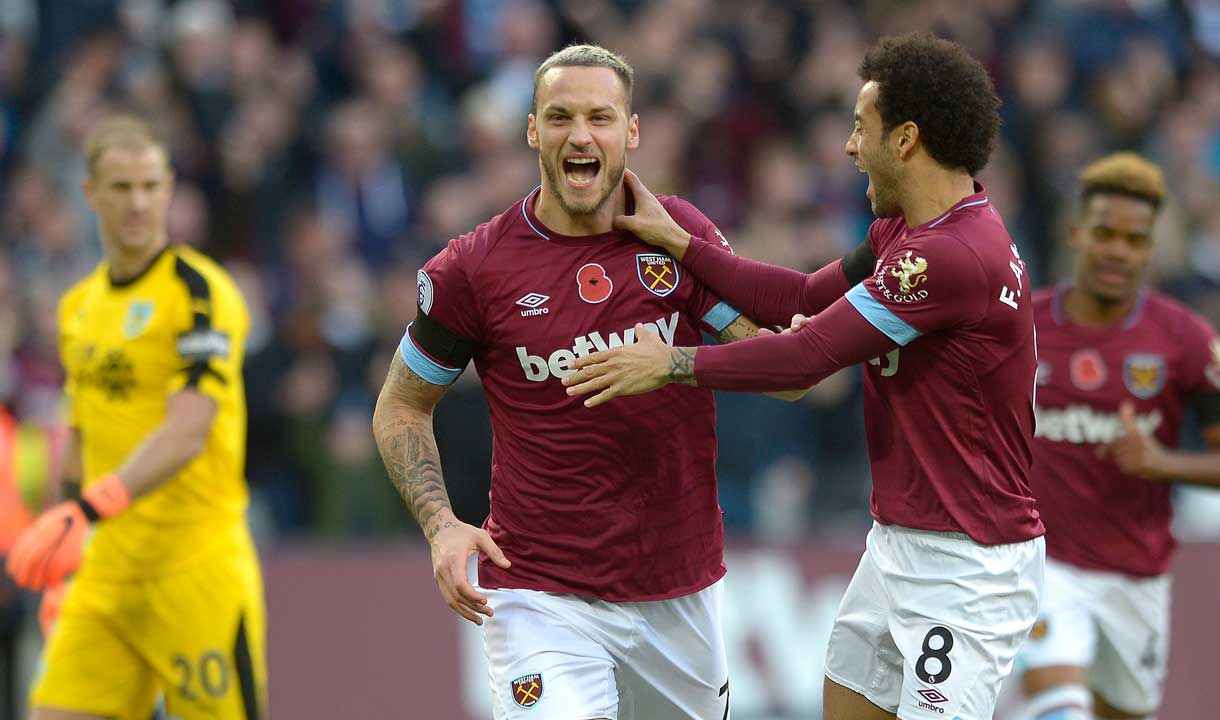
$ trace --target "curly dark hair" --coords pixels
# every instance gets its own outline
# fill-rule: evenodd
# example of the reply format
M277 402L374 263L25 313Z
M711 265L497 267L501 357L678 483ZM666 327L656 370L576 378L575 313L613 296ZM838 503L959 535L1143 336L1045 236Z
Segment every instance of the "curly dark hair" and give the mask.
M865 82L874 81L880 86L876 104L886 133L904 122L911 121L918 126L921 139L932 158L945 167L960 168L973 175L986 166L993 148L999 124L999 100L987 71L959 45L926 32L884 37L866 53L858 74Z

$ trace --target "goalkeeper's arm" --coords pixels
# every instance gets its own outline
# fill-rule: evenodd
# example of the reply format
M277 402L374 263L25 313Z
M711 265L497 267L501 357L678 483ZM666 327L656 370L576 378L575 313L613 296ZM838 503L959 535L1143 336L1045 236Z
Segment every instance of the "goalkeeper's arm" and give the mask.
M216 401L207 395L191 388L186 388L168 397L165 420L137 446L114 473L127 493L130 501L154 489L177 474L205 449L217 409ZM86 499L92 487L84 489Z
M52 465L58 469L49 481L47 498L59 501L79 498L81 490L81 479L83 475L81 432L78 427L69 427L65 444L58 458L58 462Z
M112 517L124 511L132 501L173 477L205 448L217 407L214 400L203 393L187 388L168 398L165 419L127 458L115 471L92 482L83 490L79 499L66 500L45 511L18 539L8 558L6 569L19 585L34 590L40 590L58 583L77 569L90 523ZM79 442L76 448L69 447L63 477L70 479L72 453L79 455ZM73 435L79 441L79 433Z

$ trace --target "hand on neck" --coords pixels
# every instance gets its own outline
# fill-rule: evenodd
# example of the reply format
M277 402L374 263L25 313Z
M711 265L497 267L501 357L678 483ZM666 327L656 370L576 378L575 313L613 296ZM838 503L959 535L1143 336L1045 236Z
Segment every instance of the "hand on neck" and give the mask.
M534 202L534 213L545 226L559 234L576 237L606 233L613 230L613 218L626 212L626 194L621 182L601 206L590 214L572 215L564 208L552 190L547 187L544 180L543 185Z

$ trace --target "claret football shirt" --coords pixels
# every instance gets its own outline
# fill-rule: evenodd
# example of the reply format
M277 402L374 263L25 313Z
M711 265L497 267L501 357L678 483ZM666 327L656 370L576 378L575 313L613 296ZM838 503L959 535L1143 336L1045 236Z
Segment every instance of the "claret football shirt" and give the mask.
M450 243L419 274L419 310L451 332L475 344L474 364L483 384L494 430L490 514L483 525L513 564L504 570L481 558L478 582L488 588L509 587L578 594L614 601L656 600L680 596L708 587L724 574L722 516L717 499L714 401L710 390L678 386L588 409L580 397L569 397L561 382L576 357L634 342L635 324L642 323L671 346L699 345L702 331L717 334L740 316L682 269L674 259L630 234L616 231L584 237L563 236L544 226L533 212L538 189L500 215ZM412 371L436 385L452 382L463 369L442 363L413 325L402 341L401 354ZM713 238L718 231L697 209L676 197L661 197L663 205L690 233Z
M1167 573L1175 542L1170 530L1172 515L1171 484L1124 474L1101 450L1123 433L1118 408L1127 401L1135 405L1137 425L1168 447L1177 447L1185 410L1196 395L1220 392L1220 340L1206 321L1173 300L1146 290L1128 317L1114 327L1098 328L1079 326L1066 317L1062 302L1066 287L1040 291L1034 303L1039 349L1033 488L1047 528L1047 555L1083 568L1139 576Z

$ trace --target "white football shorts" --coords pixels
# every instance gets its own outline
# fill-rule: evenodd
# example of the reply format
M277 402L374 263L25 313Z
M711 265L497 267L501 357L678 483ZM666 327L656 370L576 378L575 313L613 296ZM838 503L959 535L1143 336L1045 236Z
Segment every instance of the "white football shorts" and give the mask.
M867 538L867 548L843 598L827 649L826 673L830 680L858 693L877 706L905 720L956 718L963 720L991 720L1002 681L1010 674L1015 656L1037 619L1045 559L1045 543L1041 537L1026 542L994 546L982 546L963 534L923 531L875 523Z
M614 603L578 596L519 589L481 589L495 613L483 623L495 720L658 720L726 720L729 716L728 666L721 624L723 579L701 591L665 601Z
M1091 688L1114 707L1135 715L1153 715L1160 704L1168 660L1171 604L1171 581L1168 575L1140 578L1114 573L1088 570L1048 558L1042 612L1017 662L1021 670L1064 665L1088 668Z

